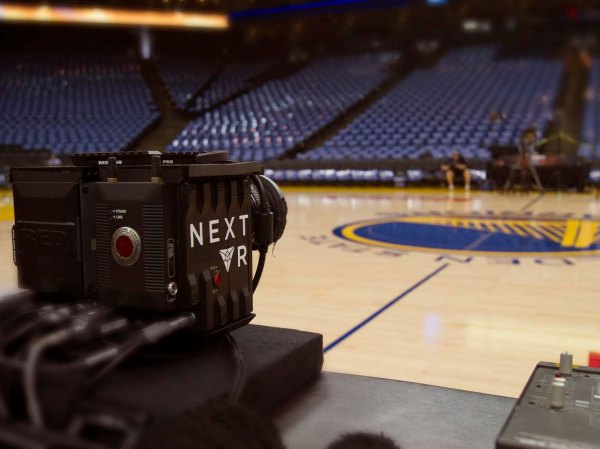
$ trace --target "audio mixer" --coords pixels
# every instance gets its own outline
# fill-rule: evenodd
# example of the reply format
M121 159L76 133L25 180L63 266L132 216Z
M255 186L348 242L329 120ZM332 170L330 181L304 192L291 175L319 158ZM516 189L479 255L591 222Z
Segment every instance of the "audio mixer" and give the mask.
M600 449L600 369L587 367L573 367L571 353L561 353L560 364L542 362L537 365L496 441L496 449L536 448L553 449Z

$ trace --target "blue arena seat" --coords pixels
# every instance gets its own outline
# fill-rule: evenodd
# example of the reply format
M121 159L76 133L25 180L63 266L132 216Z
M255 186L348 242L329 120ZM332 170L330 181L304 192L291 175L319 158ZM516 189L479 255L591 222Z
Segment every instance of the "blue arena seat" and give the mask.
M194 102L193 106L187 108L192 112L199 112L208 108L247 88L253 79L274 65L273 61L252 61L250 62L241 62L229 64Z
M240 151L242 159L248 156L263 160L275 158L309 138L382 82L387 77L386 64L397 55L393 53L374 53L347 56L325 57L314 59L304 68L284 79L274 79L249 92L202 115L188 125L167 148L171 151L189 151L194 150L213 151L232 148ZM257 149L266 150L261 153Z
M456 148L470 158L486 159L490 156L487 149L490 145L515 143L522 129L534 124L541 130L552 117L552 107L557 95L563 67L559 60L531 56L500 59L496 57L498 48L493 46L475 46L452 51L433 68L416 70L380 100L320 147L302 156L306 159L316 160L404 158L417 159L427 154L438 159L446 158ZM492 121L491 113L501 113L505 120Z
M8 54L0 56L0 145L18 145L26 149L48 149L58 153L116 151L127 148L159 118L159 113L153 102L152 96L140 73L140 68L133 57L122 55L99 55Z
M593 64L590 71L587 89L585 95L585 102L581 133L581 139L584 143L579 146L579 155L590 160L600 160L600 61L596 60Z
M194 97L203 87L209 80L219 67L219 64L213 61L204 60L197 57L160 55L155 60L155 65L176 108L183 110L187 110Z

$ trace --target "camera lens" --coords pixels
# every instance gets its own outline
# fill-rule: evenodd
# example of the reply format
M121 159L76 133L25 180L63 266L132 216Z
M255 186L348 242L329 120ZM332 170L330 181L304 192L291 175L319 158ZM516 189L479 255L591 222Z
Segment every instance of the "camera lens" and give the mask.
M285 198L278 185L272 180L265 176L261 175L256 178L261 184L264 189L264 195L269 209L273 216L273 243L277 242L282 236L286 226L287 220L287 204ZM251 193L253 213L256 217L263 207L263 200L261 196L259 188L254 184L251 185Z

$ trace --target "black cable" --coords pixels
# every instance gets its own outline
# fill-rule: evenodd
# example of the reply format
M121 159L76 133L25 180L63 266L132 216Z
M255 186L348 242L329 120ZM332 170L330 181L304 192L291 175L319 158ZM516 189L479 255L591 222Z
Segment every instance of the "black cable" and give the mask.
M139 335L131 341L126 343L118 349L115 358L108 363L98 372L88 380L85 383L85 390L92 387L124 361L128 357L144 344L144 341Z
M39 323L41 319L40 314L40 309L35 309L26 311L20 313L15 316L8 317L0 323L0 328L3 328L3 333L6 332L6 328L11 329L15 327L21 328L20 322L27 319L31 319L31 322ZM4 343L0 342L0 346Z
M45 305L35 310L30 311L28 314L36 315L34 319L18 326L12 323L10 327L18 327L17 329L3 337L0 342L0 347L6 347L15 341L23 337L28 333L32 332L42 324L47 324L58 325L72 318L75 319L79 316L83 316L98 312L110 313L109 309L92 305L93 303L83 303L72 306L60 305L56 306L50 305ZM19 319L23 318L27 315L22 315Z
M260 281L264 268L266 262L266 258L268 249L268 245L264 245L259 248L259 253L260 253L256 271L253 278L253 291L255 291ZM258 175L253 175L254 182L257 187L261 201L261 211L264 213L270 213L271 211L269 202L266 193L264 186Z
M24 371L23 379L27 410L33 425L38 428L44 428L44 420L39 399L37 392L37 367L43 353L51 347L64 343L72 336L72 332L68 329L61 329L44 336L32 342L27 353Z
M0 420L5 420L9 418L10 417L10 413L7 405L5 399L1 393L0 396Z
M42 410L37 391L37 370L39 362L44 352L51 347L59 345L69 340L77 330L74 326L59 329L43 336L32 341L27 351L25 363L23 370L23 383L25 395L27 411L32 424L36 427L40 428L44 428L44 419ZM85 306L77 304L72 308L68 307L60 308L43 318L51 317L50 321L56 324L62 323L72 317L74 313L81 309L85 310ZM88 311L83 313L92 313Z
M76 337L89 336L98 332L103 333L103 324L106 324L104 318L111 313L111 309L88 304L76 304L75 306L58 310L55 317L47 316L43 318L50 318L50 322L59 323L72 319L70 325L44 335L32 341L28 348L23 373L23 382L27 411L32 424L38 428L44 428L44 420L42 408L37 390L37 374L38 366L44 352L51 348L65 343ZM109 330L117 331L121 328L112 326Z
M64 324L67 320L71 322L64 327L60 327L31 341L27 348L25 362L23 368L23 382L27 411L33 425L38 428L44 428L44 418L42 408L37 389L37 371L43 355L48 349L65 343L73 339L87 339L112 333L119 332L128 327L128 321L122 317L110 322L106 322L107 315L111 313L112 309L92 306L91 311L88 304L77 304L72 307L67 307L56 310L47 315L41 320L53 325ZM133 337L121 345L107 348L87 358L84 362L89 366L109 360L101 370L86 383L87 388L97 382L143 345L154 343L179 330L192 326L195 322L195 317L193 313L186 312L171 319L153 322L137 331ZM8 411L0 397L0 418L8 416ZM242 365L239 371L245 376L245 369Z
M2 328L18 328L0 338L0 349L3 349L18 339L23 338L27 333L31 333L42 325L48 325L57 326L71 319L76 319L77 317L99 312L109 313L111 311L107 308L99 307L96 303L91 302L87 303L79 303L72 305L61 304L51 305L47 304L37 308L20 314L14 317L7 323L3 323ZM35 315L30 321L21 324L17 326L19 320Z
M4 351L10 345L19 339L23 338L29 333L34 334L41 324L49 324L56 325L61 324L72 316L71 314L79 310L86 310L78 305L71 307L64 304L46 304L39 307L28 310L6 319L0 326L3 335L0 339L0 350ZM7 332L6 328L13 329L12 332ZM29 320L23 323L20 322L27 319Z
M228 333L226 336L226 340L232 350L234 356L235 370L235 375L232 389L230 393L229 400L230 403L234 404L238 402L245 386L247 374L245 360L243 354L240 349L235 338L232 334Z
M96 374L86 382L85 388L90 388L114 369L128 357L137 350L146 344L156 342L176 331L192 326L195 322L195 316L191 313L186 313L173 319L155 322L143 328L132 338L119 347L115 358L106 365Z
M42 321L42 320L38 318L27 323L21 326L13 332L7 334L0 342L0 347L7 347L17 340L23 338L27 334L35 330Z
M259 251L259 258L255 274L253 278L253 291L255 291L256 290L261 278L264 268L266 260L267 253L266 249L264 250L261 248Z

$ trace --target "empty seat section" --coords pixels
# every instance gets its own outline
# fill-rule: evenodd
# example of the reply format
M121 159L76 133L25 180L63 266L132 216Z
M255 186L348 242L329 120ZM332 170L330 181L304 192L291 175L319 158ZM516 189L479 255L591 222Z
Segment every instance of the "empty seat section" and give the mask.
M183 110L188 109L190 102L193 104L192 100L208 82L218 68L218 64L214 62L208 61L195 57L181 57L159 56L155 62L158 71L176 108Z
M169 146L170 151L182 151L201 150L205 151L228 150L233 158L244 160L265 160L275 158L309 138L367 94L387 77L386 64L397 55L390 53L377 53L357 55L319 58L312 61L304 68L283 79L274 79L249 92L202 115L190 123Z
M188 109L194 112L198 112L208 108L234 95L248 87L249 82L274 64L268 61L258 61L256 62L243 62L230 64L221 72L213 82L208 85L208 86Z
M451 52L439 62L435 68L416 70L367 110L320 147L298 156L305 159L322 160L351 159L365 160L406 158L415 159L426 157L445 158L454 150L460 150L465 157L472 159L485 159L489 157L489 145L508 145L516 143L522 130L534 124L542 131L551 117L553 105L558 92L562 69L561 61L538 57L496 58L497 46L463 48Z
M140 73L140 68L133 57L122 55L104 55L84 56L41 54L0 55L0 145L17 145L27 149L49 149L56 153L111 151L126 149L159 118L159 113L153 102L152 96Z
M585 101L584 112L581 130L581 139L583 143L580 145L579 154L585 158L592 160L600 160L600 61L595 61L590 71L588 84L585 95Z

